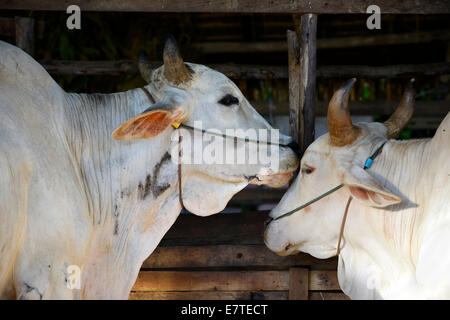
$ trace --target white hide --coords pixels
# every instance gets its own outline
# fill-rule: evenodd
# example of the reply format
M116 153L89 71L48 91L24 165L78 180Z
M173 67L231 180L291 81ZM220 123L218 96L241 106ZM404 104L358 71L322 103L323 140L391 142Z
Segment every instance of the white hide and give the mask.
M144 111L149 105L147 97L138 89L112 94L73 94L64 92L40 65L20 49L4 42L0 42L0 206L0 298L45 299L126 299L142 264L177 218L181 209L178 197L178 171L168 152L174 144L170 137L174 130L171 126L153 139L116 141L111 138L111 133L124 122ZM189 64L194 73L194 79L182 87L181 102L188 115L187 124L199 119L212 128L271 128L269 124L255 111L232 82L220 73L199 65ZM232 196L249 183L249 178L265 170L265 166L256 165L223 168L219 165L183 167L183 199L194 214L207 215L220 211ZM162 67L154 73L154 82L147 86L157 100L161 100L171 87L162 75ZM280 171L289 172L296 169L298 162L293 152L284 150L280 159ZM231 107L221 106L216 102L227 92L239 98L241 104ZM71 288L71 265L81 269L81 288Z
M270 249L282 255L292 254L302 251L321 259L335 256L340 228L347 201L351 194L354 198L349 208L338 265L338 277L341 288L351 299L450 299L450 246L450 160L450 114L447 114L433 138L407 141L389 140L369 170L362 170L365 161L386 139L386 127L379 123L363 123L357 124L362 130L362 135L353 144L342 147L330 147L328 133L311 144L301 160L301 172L279 204L271 213L271 217L276 217L305 203L337 185L344 183L345 187L300 211L290 216L271 222L265 231L265 242ZM369 199L357 199L349 187L356 185L366 190L378 190L377 196L389 196L384 199L378 198L379 203L374 203ZM312 173L306 174L305 170L307 166L316 168Z

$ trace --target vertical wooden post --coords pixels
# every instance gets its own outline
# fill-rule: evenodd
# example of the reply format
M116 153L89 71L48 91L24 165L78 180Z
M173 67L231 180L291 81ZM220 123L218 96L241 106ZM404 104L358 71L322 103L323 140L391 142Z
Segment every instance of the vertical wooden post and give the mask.
M289 269L289 300L309 300L309 270L306 268L298 268L294 267Z
M289 113L290 135L299 145L301 150L303 150L303 114L301 113L300 100L300 48L296 32L289 30L287 32L288 58L289 88Z
M303 131L302 142L300 145L303 152L314 140L315 126L315 99L316 77L316 44L317 22L317 14L294 14L293 17L297 35L298 41L300 45L300 59L299 102L300 114L301 112L303 123Z
M15 17L15 27L16 41L16 45L32 56L33 56L34 52L34 19L25 17Z

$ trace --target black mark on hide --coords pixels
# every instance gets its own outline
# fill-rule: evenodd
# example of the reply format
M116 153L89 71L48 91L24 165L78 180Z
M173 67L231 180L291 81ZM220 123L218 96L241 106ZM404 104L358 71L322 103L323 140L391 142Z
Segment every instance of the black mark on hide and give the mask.
M41 294L37 288L33 287L28 284L24 282L25 290L25 294L29 294L33 291L34 291L38 294L39 298L39 300L42 300L43 296L43 294ZM21 294L22 295L18 298L20 299L24 299L23 295Z
M112 234L116 235L118 234L118 230L119 226L117 218L115 220L114 233Z
M141 200L144 200L151 192L155 198L157 197L170 187L170 184L167 183L163 184L158 184L158 179L162 166L166 163L171 160L171 156L167 151L158 163L154 167L153 175L147 174L146 178L144 183L140 182L138 185L138 195Z
M149 174L147 174L144 185L142 182L139 183L138 188L139 198L143 200L144 199L149 195L152 182L151 175Z

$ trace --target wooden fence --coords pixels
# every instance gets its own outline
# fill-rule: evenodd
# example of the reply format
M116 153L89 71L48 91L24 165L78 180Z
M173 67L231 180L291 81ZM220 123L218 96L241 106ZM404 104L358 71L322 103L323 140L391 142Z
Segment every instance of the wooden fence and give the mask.
M340 291L336 273L337 262L335 258L323 260L316 259L306 254L282 257L268 250L263 242L263 223L268 217L266 212L249 212L217 215L206 218L183 214L178 219L157 248L143 264L142 269L130 295L130 299L344 299L348 298Z

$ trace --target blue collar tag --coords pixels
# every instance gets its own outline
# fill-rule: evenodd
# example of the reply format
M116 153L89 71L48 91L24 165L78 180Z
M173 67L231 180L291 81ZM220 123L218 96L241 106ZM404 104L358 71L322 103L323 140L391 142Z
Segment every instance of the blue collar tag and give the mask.
M364 169L366 169L370 168L373 162L373 159L372 158L368 158L365 163L364 165Z

